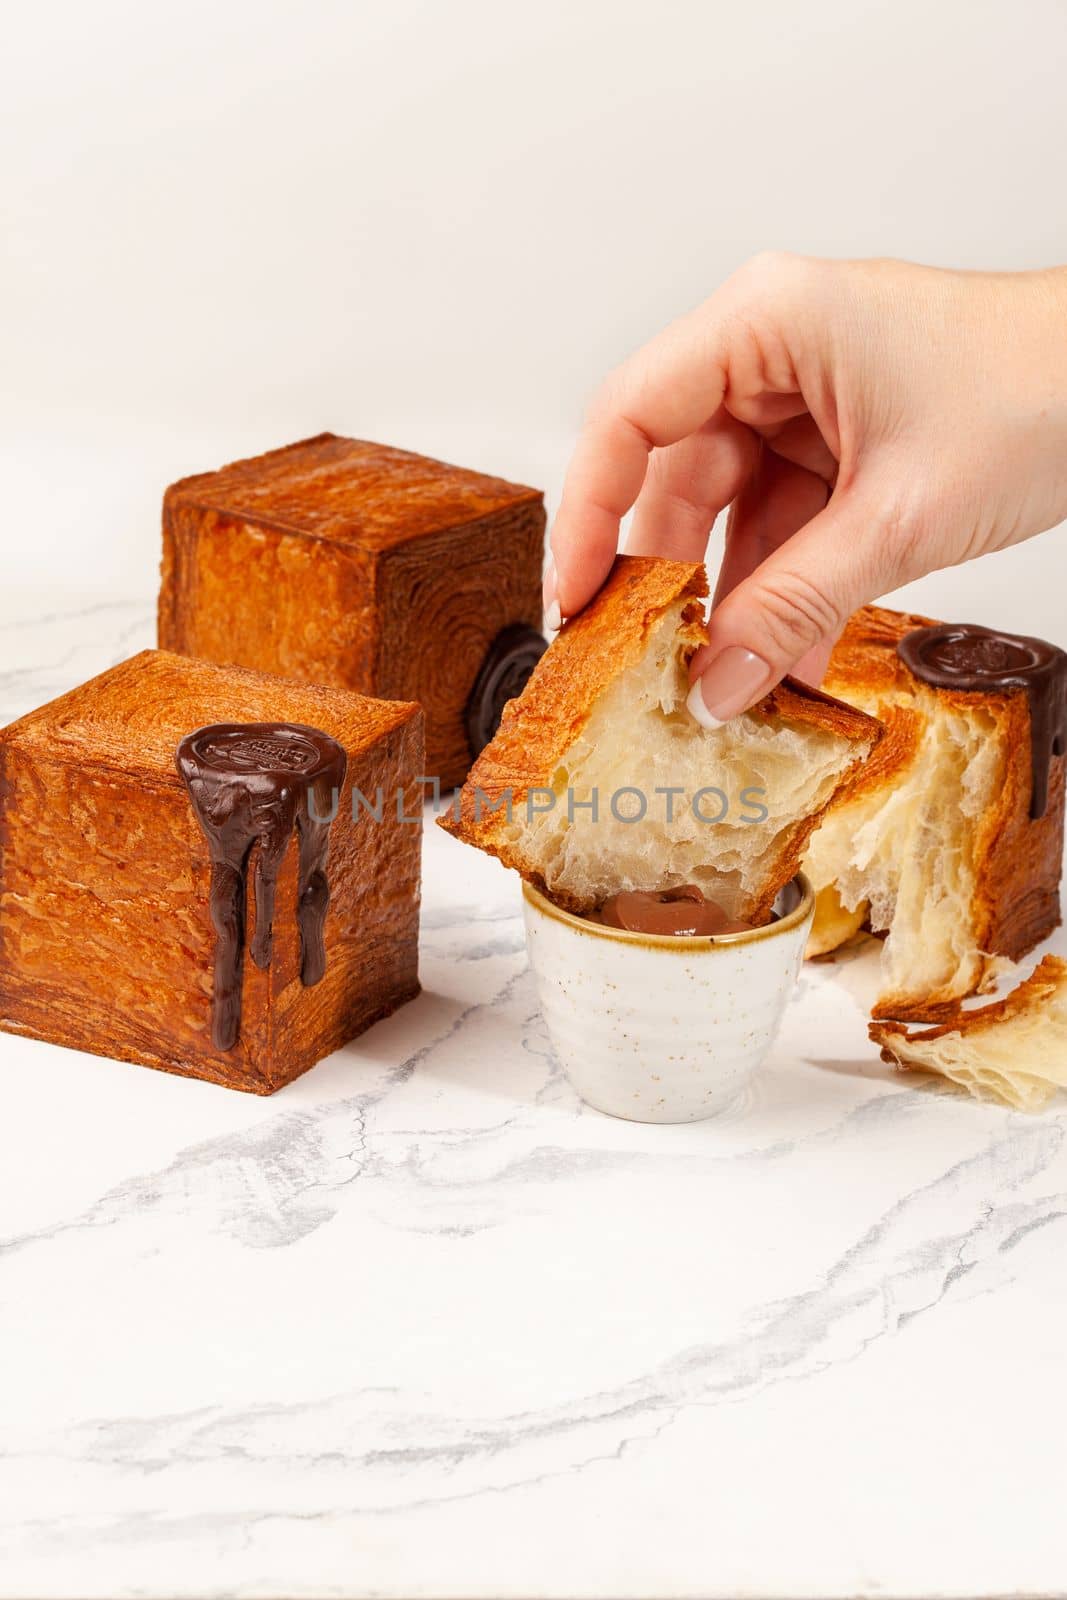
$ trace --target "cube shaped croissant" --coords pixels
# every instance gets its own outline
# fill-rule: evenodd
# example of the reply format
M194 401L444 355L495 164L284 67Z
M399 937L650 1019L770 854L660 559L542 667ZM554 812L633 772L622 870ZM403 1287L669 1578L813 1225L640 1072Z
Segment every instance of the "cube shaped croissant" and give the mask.
M472 761L495 730L504 702L520 692L545 645L540 633L544 506L538 491L380 445L325 434L173 484L164 497L162 585L159 608L159 645L172 651L374 696L420 702L427 716L427 775L448 788L462 781Z
M412 704L383 702L149 650L0 731L0 1029L264 1094L272 1092L416 994L423 714Z

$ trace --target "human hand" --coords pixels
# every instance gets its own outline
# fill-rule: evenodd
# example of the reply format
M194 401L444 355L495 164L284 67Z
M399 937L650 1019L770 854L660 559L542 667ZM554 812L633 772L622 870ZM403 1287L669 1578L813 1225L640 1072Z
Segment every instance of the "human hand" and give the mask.
M595 399L573 455L553 533L544 602L551 626L582 609L604 581L616 553L621 517L637 502L628 553L702 560L715 516L730 505L724 553L709 624L709 644L693 657L690 710L706 726L716 726L753 704L788 671L818 683L835 639L852 610L923 574L1023 540L1067 517L1067 268L1024 274L961 273L889 261L837 262L773 254L757 257L620 367Z

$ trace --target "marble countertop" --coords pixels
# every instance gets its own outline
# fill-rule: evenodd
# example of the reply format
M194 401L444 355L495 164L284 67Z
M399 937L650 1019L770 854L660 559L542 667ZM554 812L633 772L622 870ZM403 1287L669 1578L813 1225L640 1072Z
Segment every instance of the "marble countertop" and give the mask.
M630 1126L582 1107L558 1071L546 1041L525 959L516 883L500 868L427 826L421 998L269 1101L0 1035L0 1592L3 1596L728 1597L1063 1595L1066 1591L1067 1110L1021 1116L894 1075L867 1043L863 1012L876 982L871 954L805 971L778 1045L745 1104L714 1121L682 1127ZM0 722L152 641L151 602L9 595L0 604Z

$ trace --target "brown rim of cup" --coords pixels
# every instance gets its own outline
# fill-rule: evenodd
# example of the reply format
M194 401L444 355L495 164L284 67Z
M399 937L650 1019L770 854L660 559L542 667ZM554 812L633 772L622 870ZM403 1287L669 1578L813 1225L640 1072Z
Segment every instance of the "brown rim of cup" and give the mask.
M525 880L522 885L523 896L530 905L540 912L571 927L579 933L612 941L672 949L677 952L732 947L773 937L790 931L802 923L814 909L815 893L808 879L802 872L797 872L785 887L796 886L799 892L797 905L776 920L758 928L725 934L706 935L645 934L594 923L578 914L566 911Z

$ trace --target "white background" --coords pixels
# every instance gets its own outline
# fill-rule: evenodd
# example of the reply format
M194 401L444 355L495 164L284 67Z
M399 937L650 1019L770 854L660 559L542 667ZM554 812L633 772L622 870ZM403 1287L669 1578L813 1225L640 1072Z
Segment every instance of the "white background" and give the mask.
M160 491L174 477L329 427L422 449L545 486L553 503L585 400L607 368L763 246L834 255L893 254L936 263L1013 268L1066 260L1067 7L1058 1L809 0L803 3L476 3L97 0L93 3L9 6L0 71L4 236L0 286L4 580L35 591L53 584L142 596L155 588ZM913 602L950 617L992 621L1067 640L1060 616L1067 541L1057 534L921 587Z

